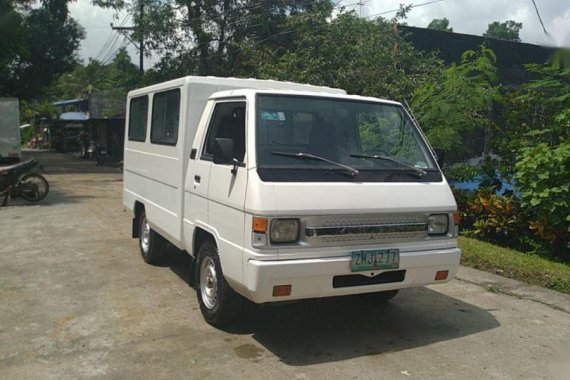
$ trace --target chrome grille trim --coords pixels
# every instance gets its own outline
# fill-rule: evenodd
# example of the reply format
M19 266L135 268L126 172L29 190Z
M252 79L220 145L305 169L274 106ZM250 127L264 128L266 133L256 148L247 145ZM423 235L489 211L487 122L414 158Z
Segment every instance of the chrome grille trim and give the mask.
M375 237L376 235L393 234L399 234L425 232L427 231L427 223L419 222L414 223L386 224L337 226L315 227L305 227L305 236L311 238L328 237L354 236L352 237L366 236L370 239Z

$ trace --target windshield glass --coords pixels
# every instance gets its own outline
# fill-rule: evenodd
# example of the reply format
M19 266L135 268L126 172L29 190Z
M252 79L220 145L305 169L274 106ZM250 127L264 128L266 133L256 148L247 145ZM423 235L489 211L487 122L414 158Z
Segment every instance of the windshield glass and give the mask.
M389 171L414 171L414 168L429 170L437 168L428 149L414 125L402 107L397 105L327 98L292 96L262 95L258 97L257 116L257 163L259 168L293 168L297 169L334 168L331 164L323 160L300 160L282 153L303 153L318 156L359 170L384 172Z

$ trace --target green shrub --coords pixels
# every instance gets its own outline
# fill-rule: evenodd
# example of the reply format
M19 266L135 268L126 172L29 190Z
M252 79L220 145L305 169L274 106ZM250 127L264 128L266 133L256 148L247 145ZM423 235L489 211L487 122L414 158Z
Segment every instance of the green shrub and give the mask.
M541 238L549 242L554 255L568 255L570 236L570 142L561 142L558 146L552 147L545 143L541 143L533 147L524 148L518 156L515 168L516 187L521 195L521 206L525 208L530 218L530 228Z

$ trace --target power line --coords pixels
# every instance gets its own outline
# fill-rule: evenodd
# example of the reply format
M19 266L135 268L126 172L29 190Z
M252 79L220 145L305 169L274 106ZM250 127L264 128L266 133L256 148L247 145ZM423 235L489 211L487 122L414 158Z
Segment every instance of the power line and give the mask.
M548 32L547 31L544 24L538 9L536 4L535 1L536 0L532 0L532 2L533 4L537 15L540 23L542 27L544 32L548 37L552 38Z
M276 36L281 35L287 34L295 32L295 29L289 29L278 33L276 33L260 41L257 43L261 43L266 41ZM401 9L395 9L393 10L385 11L380 13L363 17L364 18L371 18L390 13L398 12ZM444 0L436 0L428 2L412 5L411 8L415 8L424 6L439 2L441 2ZM330 25L331 24L327 23L326 24L316 27L316 29L324 28L330 26Z
M414 4L410 6L410 9L412 9L440 2L442 2L445 0L433 0L435 1L431 1L423 3L418 4ZM401 9L399 7L398 9L394 9L371 15L364 17L366 18L370 18L380 16L386 14L397 12Z
M115 43L118 38L118 34L115 33L111 30L109 33L107 38L101 49L99 51L95 58L95 60L102 61L103 58L107 56L108 51L111 45ZM121 26L126 24L125 23L130 19L131 15L130 13L126 15L124 19L120 22Z

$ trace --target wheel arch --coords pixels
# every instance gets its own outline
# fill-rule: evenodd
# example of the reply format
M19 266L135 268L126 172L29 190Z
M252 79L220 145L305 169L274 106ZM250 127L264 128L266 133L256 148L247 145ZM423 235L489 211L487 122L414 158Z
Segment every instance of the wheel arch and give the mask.
M212 240L215 245L218 246L218 244L214 234L200 227L196 227L194 231L191 256L196 257L201 245L208 240Z

